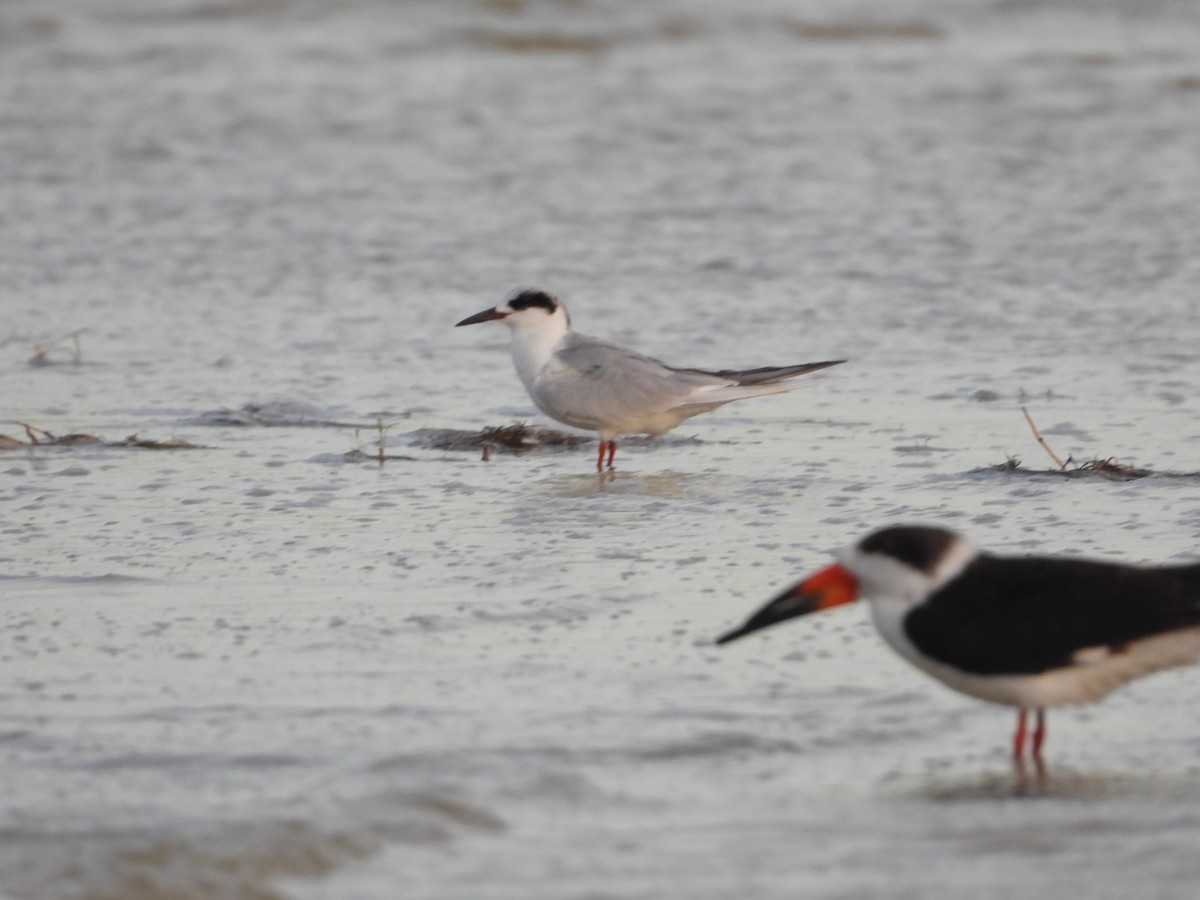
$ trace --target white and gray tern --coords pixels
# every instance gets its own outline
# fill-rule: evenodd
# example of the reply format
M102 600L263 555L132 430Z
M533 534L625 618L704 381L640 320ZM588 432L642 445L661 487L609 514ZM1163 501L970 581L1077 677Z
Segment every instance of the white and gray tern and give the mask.
M565 304L543 290L529 289L516 292L506 302L456 323L460 326L499 320L512 330L511 348L515 367L533 402L543 413L569 426L599 432L600 442L597 469L613 464L617 437L632 434L662 435L687 419L736 400L797 389L790 379L846 361L838 360L744 370L709 370L673 367L655 359L572 331Z

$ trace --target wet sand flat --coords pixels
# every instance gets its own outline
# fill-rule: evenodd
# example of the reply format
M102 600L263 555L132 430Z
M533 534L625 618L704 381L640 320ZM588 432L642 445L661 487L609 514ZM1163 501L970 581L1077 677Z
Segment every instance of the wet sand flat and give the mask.
M1200 332L1200 19L1191 3L914 2L896 5L499 2L381 3L15 0L0 8L0 162L5 178L0 266L0 433L26 442L24 424L102 442L0 448L0 893L17 898L278 898L1191 897L1195 890L1200 728L1192 711L1200 674L1185 669L1137 682L1097 706L1051 713L1048 781L1021 779L1007 761L1012 712L952 694L895 658L855 607L716 649L711 641L784 586L875 526L917 521L956 529L987 549L1179 564L1198 558ZM727 406L649 444L625 441L614 473L595 474L595 444L512 455L436 449L429 430L548 423L524 396L499 325L454 331L453 323L529 283L562 295L578 328L678 364L731 368L848 357L804 390ZM1115 459L1156 473L1133 480L997 471L1012 456L1028 471L1052 467L1020 412L1024 406L1061 457ZM128 435L195 448L119 447ZM373 463L381 421L390 461Z

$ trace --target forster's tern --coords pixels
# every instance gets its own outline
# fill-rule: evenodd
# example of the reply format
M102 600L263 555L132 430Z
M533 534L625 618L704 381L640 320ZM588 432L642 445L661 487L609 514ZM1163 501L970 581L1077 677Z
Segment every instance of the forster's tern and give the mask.
M1019 763L1025 748L1027 711L1037 712L1031 743L1032 758L1040 765L1046 708L1097 701L1125 682L1158 670L1186 665L1200 660L1200 564L1166 567L1141 567L1083 560L1034 557L997 557L978 551L952 532L930 527L891 527L871 534L840 555L841 560L787 590L717 642L724 643L773 624L866 597L877 629L888 644L907 660L959 692L1019 709L1012 754Z
M715 371L671 367L658 360L573 332L565 305L542 290L519 290L507 302L457 322L457 327L500 319L512 329L511 348L515 367L532 400L543 413L570 426L599 432L600 444L597 468L603 467L606 450L608 466L612 467L617 437L630 434L661 435L691 417L738 399L792 390L798 386L786 380L845 361L836 360L781 367Z

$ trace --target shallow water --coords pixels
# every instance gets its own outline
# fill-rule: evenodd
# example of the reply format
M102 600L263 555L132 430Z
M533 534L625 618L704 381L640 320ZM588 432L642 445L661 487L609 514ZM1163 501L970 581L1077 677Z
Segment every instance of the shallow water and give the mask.
M1195 672L1164 673L1089 708L1051 714L1048 782L1021 781L1005 758L1012 713L950 694L894 658L854 609L715 649L711 639L836 549L883 522L939 522L990 548L1164 562L1196 560L1200 513L1195 480L1030 477L987 470L1016 454L1028 468L1050 467L1019 411L1026 406L1055 452L1184 473L1200 470L1196 396L1200 338L1200 18L1193 3L838 3L382 2L14 0L0 9L0 170L4 177L0 362L5 435L24 438L19 421L56 433L188 440L202 449L160 451L93 445L0 450L0 890L14 897L851 897L1192 896L1197 875ZM420 430L540 422L510 366L503 329L450 327L521 284L539 284L568 298L577 327L678 363L732 367L849 357L803 391L724 407L647 446L625 442L611 478L593 473L594 448L482 459L423 446ZM374 450L381 419L393 459L382 466L346 454Z

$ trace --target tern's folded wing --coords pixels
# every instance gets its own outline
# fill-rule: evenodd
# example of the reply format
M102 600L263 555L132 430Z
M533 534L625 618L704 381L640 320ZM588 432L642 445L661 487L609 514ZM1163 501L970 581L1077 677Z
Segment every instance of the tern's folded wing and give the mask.
M707 372L675 369L655 359L602 342L586 339L560 350L534 382L535 400L549 413L579 427L593 428L608 424L622 423L658 414L696 400L698 394L735 384L730 379Z

